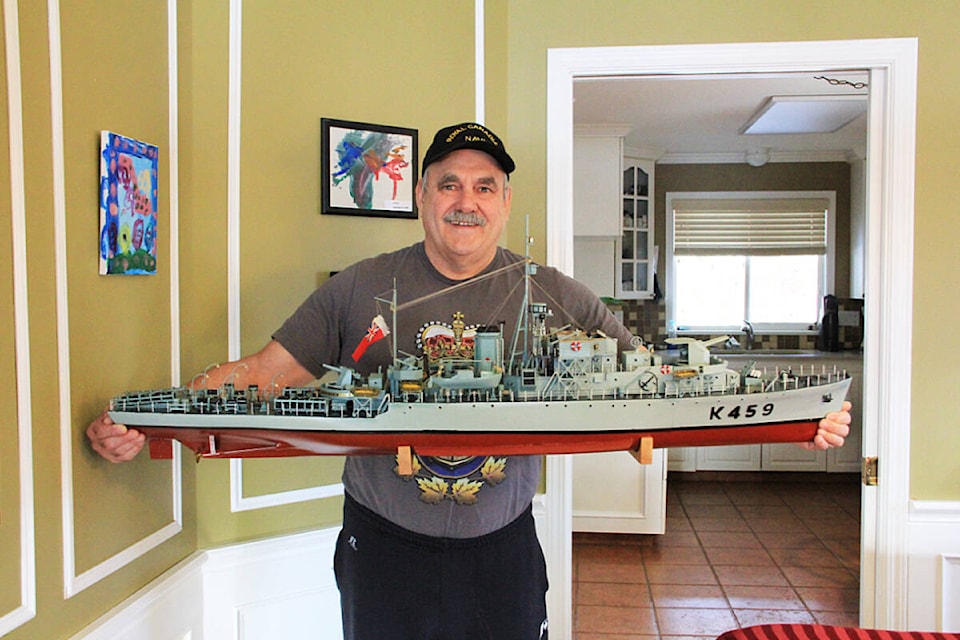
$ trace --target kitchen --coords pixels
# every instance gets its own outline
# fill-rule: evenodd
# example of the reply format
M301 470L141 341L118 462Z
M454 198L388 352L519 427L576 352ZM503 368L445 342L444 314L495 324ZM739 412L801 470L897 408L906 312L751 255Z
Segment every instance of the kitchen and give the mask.
M666 339L674 335L731 336L724 348L714 350L737 370L748 364L764 369L844 369L854 376L854 420L859 424L862 376L864 225L867 73L804 73L699 77L583 78L574 81L574 275L590 285L625 323L655 349L667 348ZM861 470L860 430L855 428L843 449L813 452L786 443L658 450L653 464L642 469L628 456L605 454L576 457L573 463L573 527L576 532L663 533L667 523L668 478L758 478L757 474L793 472L814 482L839 473L851 478ZM750 282L749 268L731 293L709 276L717 264L679 268L674 216L689 203L704 207L742 210L767 205L784 196L812 199L814 210L824 201L826 235L813 292L781 273L767 305L740 297L731 309L724 306ZM595 212L616 207L617 214L602 223ZM790 317L776 319L776 313L794 305L802 309ZM686 270L686 304L676 272ZM690 297L709 301L713 308L691 305ZM854 521L846 537L859 535ZM753 280L762 281L760 269L755 268Z
M822 74L792 74L706 77L581 78L574 81L574 275L588 283L638 336L656 349L668 348L667 338L680 334L704 338L732 336L717 352L736 370L748 365L765 369L844 369L853 376L854 422L861 421L867 73ZM605 570L591 564L591 557L611 555L628 564L639 555L646 560L630 574L648 577L647 591L630 604L670 602L645 632L668 634L669 616L693 608L720 606L697 603L715 588L677 577L694 568L661 563L661 552L677 544L695 544L668 562L708 561L705 582L719 578L726 595L716 600L730 609L699 611L704 633L731 623L783 619L785 607L794 621L829 620L835 623L855 623L859 614L859 473L861 469L861 433L857 425L843 448L816 452L785 443L657 450L653 464L640 468L631 457L612 453L577 457L573 460L574 608L578 631L610 629L596 618L625 615L622 610L599 607L642 584L606 584ZM750 302L750 272L739 282L736 271L713 277L718 264L682 265L679 210L700 207L689 219L729 216L718 197L738 212L768 207L783 195L813 199L808 209L825 209L823 249L812 292L795 274L780 273ZM749 550L771 534L774 548L788 536L820 526L834 536L816 562L836 562L815 578L793 576L797 568L780 566L784 549ZM697 529L749 527L717 544L740 546L742 551L711 566L727 549L699 548L696 542L727 534ZM777 534L749 530L750 510L778 511ZM727 562L751 564L750 553L775 567L740 567L749 574L724 583ZM779 267L757 255L754 282ZM789 532L779 528L810 509L815 518ZM831 597L817 602L810 589L819 594L824 572L830 572ZM826 505L817 485L831 493L830 521L815 520ZM738 597L752 588L769 596L761 606ZM592 214L601 206L616 210L605 226ZM768 502L778 506L733 506L739 500ZM778 584L787 576L784 590L745 586L751 584ZM798 133L797 125L818 127L825 133ZM792 306L800 307L799 316L776 317ZM790 477L775 491L763 482ZM655 584L658 571L669 574L666 585ZM635 540L639 547L627 553L623 540ZM621 536L652 532L655 551L649 547L651 536ZM686 268L685 294L677 282Z

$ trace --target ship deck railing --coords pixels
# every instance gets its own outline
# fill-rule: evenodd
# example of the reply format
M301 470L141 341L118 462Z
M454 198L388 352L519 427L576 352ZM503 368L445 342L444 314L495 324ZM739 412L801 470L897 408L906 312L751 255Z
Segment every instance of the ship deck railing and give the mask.
M815 387L840 381L850 377L847 371L836 366L828 370L826 365L821 365L819 372L816 366L812 365L808 368L800 364L799 371L795 373L791 368L776 367L775 374L764 386L765 392Z

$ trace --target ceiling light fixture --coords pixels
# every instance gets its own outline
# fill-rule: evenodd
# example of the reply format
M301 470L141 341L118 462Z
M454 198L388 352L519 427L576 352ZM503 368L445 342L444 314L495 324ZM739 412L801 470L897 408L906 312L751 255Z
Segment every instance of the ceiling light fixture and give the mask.
M739 134L788 134L811 133L832 133L842 128L866 112L867 102L867 94L831 94L825 95L790 96L769 96L740 130Z
M770 158L770 153L768 148L759 148L757 149L748 150L745 154L745 162L751 166L756 167L761 167L768 163Z

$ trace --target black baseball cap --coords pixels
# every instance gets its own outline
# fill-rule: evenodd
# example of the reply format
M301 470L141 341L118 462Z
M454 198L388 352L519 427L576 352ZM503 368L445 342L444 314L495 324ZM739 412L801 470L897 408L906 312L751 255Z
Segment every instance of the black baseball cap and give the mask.
M423 173L430 164L439 160L453 151L464 149L478 150L487 153L496 161L505 173L509 175L515 168L515 163L506 151L501 139L489 129L477 123L466 122L440 129L435 135L432 143L426 152L422 165Z

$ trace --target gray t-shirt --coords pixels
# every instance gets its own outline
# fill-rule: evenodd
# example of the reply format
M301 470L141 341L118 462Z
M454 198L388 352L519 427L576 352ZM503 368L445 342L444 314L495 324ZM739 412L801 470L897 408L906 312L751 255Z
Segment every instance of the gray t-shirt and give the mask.
M306 368L320 378L325 372L324 363L350 367L365 375L390 364L390 339L396 337L398 351L418 355L451 345L455 315L466 325L463 336L469 339L477 326L503 325L505 350L510 349L523 297L523 257L500 247L486 274L514 264L518 265L490 277L477 276L467 286L442 276L429 262L422 242L400 250L364 260L335 275L312 294L273 336ZM461 538L481 536L496 530L515 520L531 503L540 480L541 456L482 457L414 457L414 476L400 477L394 456L350 456L346 461L342 479L347 493L364 506L401 527L430 536ZM629 348L631 336L589 289L552 268L539 267L530 293L531 301L546 302L553 312L552 328L570 324L588 330L599 329L619 340L621 349ZM357 363L351 356L378 313L391 323L390 306L375 299L390 299L395 286L398 304L397 327L389 327L393 335L370 345ZM430 296L458 284L462 285L447 294Z

